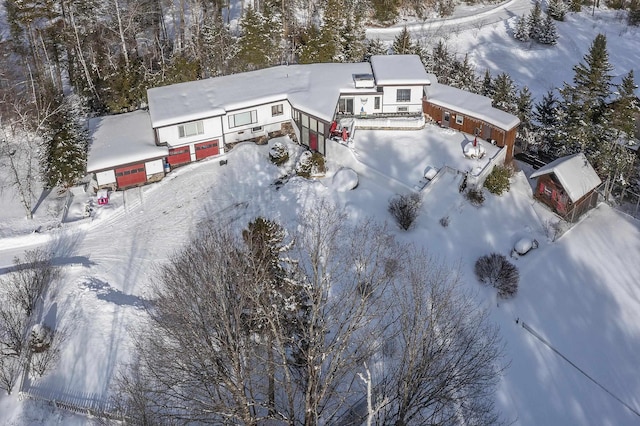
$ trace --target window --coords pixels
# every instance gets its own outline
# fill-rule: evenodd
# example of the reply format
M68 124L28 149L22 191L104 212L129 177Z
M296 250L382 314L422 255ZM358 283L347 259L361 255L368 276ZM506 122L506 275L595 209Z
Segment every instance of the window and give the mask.
M460 114L457 114L456 117L456 124L461 125L463 124L464 120L464 116Z
M380 97L375 97L374 100L374 108L375 110L379 110L380 108Z
M354 99L352 98L340 98L338 104L338 112L344 114L353 114L354 108Z
M411 90L409 89L397 89L397 102L410 102L411 98Z
M276 116L284 114L283 113L283 104L279 104L271 106L272 116Z
M252 127L252 132L259 132L263 130L263 127L262 126Z
M178 126L179 138L184 138L199 135L204 133L204 128L202 120L182 124Z
M408 107L404 106L406 107L399 107L397 108L397 112L408 112Z
M230 128L248 125L253 124L257 122L257 110L252 110L241 113L229 115L228 119Z

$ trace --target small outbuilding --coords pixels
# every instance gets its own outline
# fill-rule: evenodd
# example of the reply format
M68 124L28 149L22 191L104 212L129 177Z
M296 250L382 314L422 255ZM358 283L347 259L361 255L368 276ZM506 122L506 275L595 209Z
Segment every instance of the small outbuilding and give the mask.
M595 190L601 184L601 180L583 153L576 154L559 158L535 171L529 178L537 178L534 198L547 205L566 220L573 222L577 221L581 215L597 205L598 194Z

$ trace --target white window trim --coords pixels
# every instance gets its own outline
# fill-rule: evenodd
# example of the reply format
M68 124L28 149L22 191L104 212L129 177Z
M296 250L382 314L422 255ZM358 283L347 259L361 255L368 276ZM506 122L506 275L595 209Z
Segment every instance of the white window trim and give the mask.
M283 104L276 104L278 105L273 105L271 108L272 116L279 116L284 114L284 111Z
M257 114L257 110L251 110L249 111L245 111L240 113L232 114L228 115L228 120L229 128L233 128L245 126L254 124L258 122ZM240 124L237 121L238 116L243 118L246 120L240 120ZM250 121L246 121L247 118Z
M460 114L456 114L456 124L461 125L463 125L464 121L464 116Z
M397 89L396 96L396 102L411 102L411 89L405 89L407 88L403 89ZM408 93L408 98L406 99L405 100L403 95L401 98L400 94L402 93Z
M179 138L186 138L203 134L204 132L204 126L202 120L197 120L199 121L194 121L178 125L178 132Z

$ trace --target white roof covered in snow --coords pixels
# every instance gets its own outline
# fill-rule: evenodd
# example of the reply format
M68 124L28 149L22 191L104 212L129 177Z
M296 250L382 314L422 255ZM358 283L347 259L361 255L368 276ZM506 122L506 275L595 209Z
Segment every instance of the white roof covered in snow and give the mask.
M139 110L129 113L94 118L89 121L89 128L91 136L87 162L87 171L90 172L108 169L121 165L162 157L168 155L168 148L155 145L154 132L151 125L148 111Z
M555 160L532 173L530 177L533 178L553 173L561 184L572 202L576 202L586 194L601 184L601 180L583 153L579 153L570 156L566 156Z
M431 82L429 77L419 56L415 55L375 55L370 58L372 68L376 83L381 86L388 85L429 85Z
M467 116L473 117L494 125L504 130L509 130L517 126L521 121L516 116L493 107L491 99L487 97L435 82L435 78L431 78L432 82L429 86L425 87L426 96L428 101L443 108L459 112Z
M369 63L323 63L316 64L279 66L259 70L154 88L148 90L148 99L152 126L156 128L224 114L234 110L287 99L295 107L327 121L332 120L340 93L346 92L353 93L369 91L372 89L355 89L354 75L372 73Z

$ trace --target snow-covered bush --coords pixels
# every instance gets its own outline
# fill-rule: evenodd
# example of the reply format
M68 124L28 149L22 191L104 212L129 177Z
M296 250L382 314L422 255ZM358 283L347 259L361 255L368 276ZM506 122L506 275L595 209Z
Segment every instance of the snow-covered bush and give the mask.
M484 185L491 193L499 196L503 194L504 192L508 192L510 188L510 178L512 174L512 170L510 168L502 166L495 166L492 171L486 179Z
M494 286L498 291L499 298L506 298L513 297L517 292L519 280L519 273L517 267L508 261L505 255L496 253L492 253L481 257L476 261L474 269L475 275L482 284Z
M441 225L441 226L445 227L445 228L449 226L450 222L450 220L449 216L444 216L440 218L439 222Z
M326 172L324 157L319 152L304 151L301 155L296 166L296 175L306 178L319 176L323 176Z
M476 189L478 188L470 188L465 194L465 196L470 203L475 206L478 207L482 205L484 201L484 196L482 188Z
M269 158L275 165L280 166L287 162L289 158L289 154L287 149L285 145L279 142L274 143L269 152Z
M408 194L399 194L392 198L389 203L388 210L394 218L399 226L404 230L408 230L418 216L422 202L421 199L420 194L416 193L412 193Z

